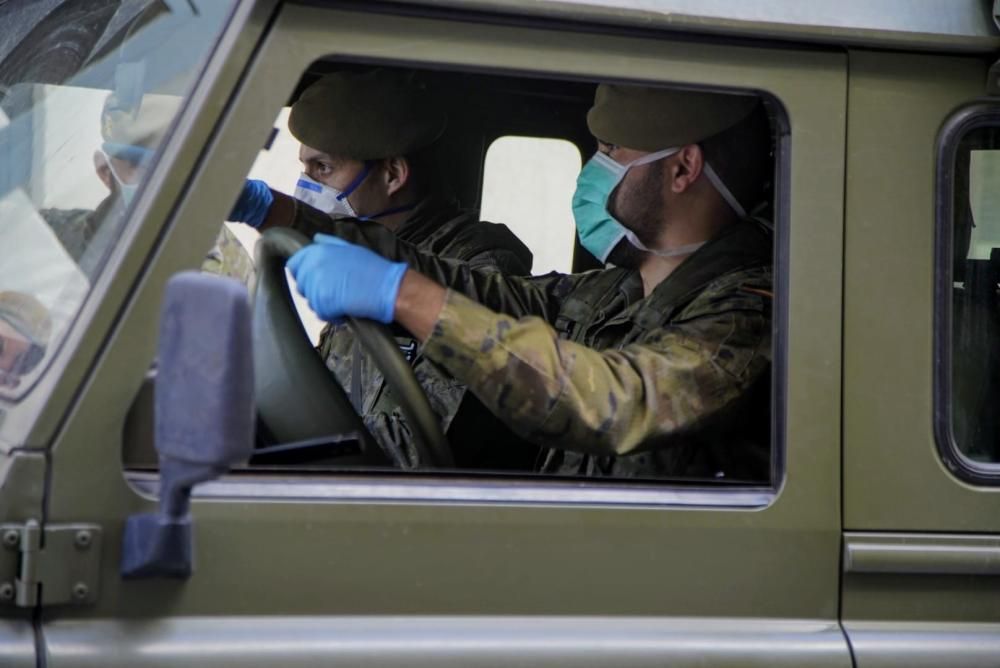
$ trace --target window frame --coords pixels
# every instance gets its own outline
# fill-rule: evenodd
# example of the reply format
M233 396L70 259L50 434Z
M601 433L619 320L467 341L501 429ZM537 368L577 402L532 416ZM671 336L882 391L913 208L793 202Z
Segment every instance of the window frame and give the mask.
M706 85L698 88L708 91L753 93L765 104L774 137L774 219L773 223L774 299L772 318L771 409L771 471L768 483L714 486L702 480L685 481L678 479L648 480L567 478L530 472L496 473L485 471L429 472L425 475L388 475L376 469L368 471L328 469L318 470L289 467L288 471L256 471L252 468L235 470L221 480L197 486L194 498L219 499L247 498L280 500L285 498L374 503L383 502L548 505L666 508L725 508L737 510L760 510L773 505L786 481L786 451L788 312L789 233L790 229L791 128L787 110L779 98L767 90ZM333 60L349 63L366 62L374 66L440 69L453 69L446 63L427 64L399 59L356 60L331 53ZM143 494L154 496L158 487L157 476L146 471L125 468L124 475L133 488ZM478 69L477 73L496 76L534 76L538 74L500 68ZM695 88L689 83L659 82L655 85ZM581 77L551 77L552 81L580 80ZM490 143L482 153L481 162L485 177L485 157ZM564 140L580 149L579 145L562 137L545 137ZM481 203L484 181L481 177L479 194ZM581 165L587 160L581 150ZM615 78L615 83L629 83Z
M212 232L244 179L234 166L250 167L257 147L247 137L265 137L281 100L287 99L295 82L281 67L307 55L304 48L334 42L360 56L399 56L403 43L415 61L477 66L503 62L513 70L558 69L561 76L585 66L593 78L712 83L772 92L795 121L792 160L781 165L797 177L781 186L792 194L788 234L778 244L794 251L780 271L777 310L785 303L795 316L784 331L787 360L780 382L789 395L784 454L792 470L767 508L608 506L602 503L451 502L421 503L412 484L399 485L405 497L354 501L310 495L334 490L335 481L300 498L281 498L264 489L193 500L192 511L198 523L198 577L176 596L150 597L144 588L111 576L102 580L101 601L78 613L72 629L57 619L44 627L54 657L80 652L71 631L82 621L106 624L112 636L137 608L165 629L210 616L239 629L256 619L315 618L318 624L383 616L438 620L440 626L461 615L526 615L536 620L602 616L663 619L682 628L677 644L665 647L665 658L688 656L690 630L707 624L706 643L768 660L752 627L776 625L784 632L791 662L823 656L842 664L850 653L837 624L841 537L841 334L847 86L847 57L841 52L796 51L799 68L787 68L788 52L642 39L578 38L575 33L385 15L283 4L247 69L239 69L214 100L228 100L209 137L176 137L177 149L199 155L156 245L128 286L133 294L55 440L47 472L55 483L46 499L50 522L71 522L84 515L107 527L121 527L128 513L156 511L156 500L130 486L122 475L120 426L153 353L156 317L166 277L201 260L188 238ZM245 597L243 582L273 580L277 563L284 575L275 596ZM737 639L711 620L748 619L752 631ZM313 649L340 661L353 646L328 643ZM296 640L264 625L261 641L270 646ZM391 632L384 634L401 652L422 651L426 644L402 644ZM614 577L593 577L615 563L626 563ZM171 650L169 633L145 638ZM115 554L106 554L104 573L116 572ZM610 639L622 647L635 645L619 633ZM330 31L316 29L329 15ZM794 591L796 596L774 596L775 591Z
M754 93L767 103L772 127L776 135L775 160L774 215L776 232L774 259L777 265L772 325L773 338L772 391L772 438L771 477L766 487L770 494L769 507L786 487L787 434L789 383L789 275L791 271L790 232L792 214L791 179L792 164L790 115L781 96L785 90L784 82L776 86L770 75L755 86L756 76L736 82L727 71L722 82L715 77L696 81L682 74L673 78L656 75L634 78L632 73L620 72L601 74L602 67L586 67L586 73L568 67L558 72L549 67L535 69L533 65L508 63L504 66L471 61L457 62L452 56L404 57L382 53L366 54L366 49L337 51L324 44L322 53L317 52L314 39L300 46L294 57L276 64L265 63L269 42L280 43L273 33L265 41L265 48L257 52L240 88L233 93L233 107L242 107L243 98L255 98L266 91L272 98L279 89L285 95L295 89L288 84L289 79L265 86L257 80L270 70L279 71L301 63L302 71L318 58L382 65L451 70L477 73L565 80L644 82L695 89ZM633 483L572 481L566 487L582 484L600 486L610 494L615 488L629 490ZM662 505L677 505L675 497L688 492L666 480L660 486L671 499ZM190 193L182 208L201 206L201 195ZM249 105L258 111L236 113L236 118L264 115L264 106ZM394 480L384 483L394 499L394 489L408 482ZM714 493L728 496L733 490L719 488ZM423 498L419 492L406 499L419 502ZM218 135L225 137L228 130L221 128ZM819 58L824 59L834 54L820 54ZM336 485L339 479L332 477L331 484ZM793 103L798 103L800 98L793 96ZM474 502L477 498L473 495L467 499ZM224 123L234 122L228 116Z
M935 167L935 268L933 320L934 334L933 422L934 438L939 457L949 471L963 481L979 486L1000 486L1000 462L977 462L964 453L955 439L953 424L953 361L952 346L954 269L953 265L955 180L957 154L961 142L970 132L987 127L1000 128L1000 104L995 100L984 99L959 107L943 124L937 139Z

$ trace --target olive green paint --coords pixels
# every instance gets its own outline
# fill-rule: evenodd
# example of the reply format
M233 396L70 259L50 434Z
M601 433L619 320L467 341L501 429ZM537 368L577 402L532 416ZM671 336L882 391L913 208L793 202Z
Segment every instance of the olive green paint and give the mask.
M575 506L554 495L550 504L438 503L406 498L404 479L386 484L405 489L395 501L354 503L307 498L270 499L266 496L196 501L197 572L188 583L119 580L115 550L108 550L101 600L90 610L54 612L47 632L53 648L85 618L148 620L154 637L161 626L152 620L220 616L249 623L260 616L330 615L639 615L670 620L685 617L728 617L767 627L769 620L825 620L824 625L794 625L798 660L811 655L817 665L848 665L846 646L836 630L839 569L839 434L840 414L839 343L842 196L828 184L843 182L845 57L837 53L785 51L569 33L343 12L313 7L286 6L271 29L204 154L162 239L55 447L51 518L82 517L105 524L107 545L116 545L124 516L153 505L126 483L120 469L123 416L152 356L156 310L163 281L173 271L198 264L199 253L191 238L211 240L212 222L222 218L276 113L307 65L333 49L347 57L527 72L542 76L659 81L762 90L774 96L792 118L790 216L787 463L789 473L767 506L762 508L632 507ZM197 142L192 138L170 148L186 155ZM747 656L749 645L733 646L729 656ZM58 653L51 666L71 655Z
M941 126L955 108L984 93L985 69L982 60L869 52L851 52L846 195L844 341L844 440L845 528L849 530L944 531L1000 532L1000 488L975 488L958 480L946 470L937 452L933 434L933 391L934 181L936 138Z
M675 20L687 37L589 33L488 23L471 14L461 21L267 2L241 3L152 174L132 223L50 372L37 389L39 418L25 443L31 448L52 447L48 523L94 522L102 527L101 592L93 606L42 609L49 665L387 665L598 665L850 666L852 655L860 666L993 666L1000 647L1000 580L982 575L995 569L1000 521L996 491L959 482L938 459L932 427L934 177L936 133L954 108L983 93L987 60L943 54L723 44L697 35L705 32L809 40L811 35L750 22ZM125 418L153 357L162 287L172 273L199 265L260 146L303 72L321 57L559 78L653 82L762 92L771 98L788 126L778 198L788 216L775 222L788 254L778 258L779 351L787 362L776 379L786 393L777 413L784 474L756 505L737 493L713 507L697 506L698 494L674 490L660 502L608 504L572 502L572 485L546 487L544 502L476 494L477 480L430 480L443 492L465 485L450 502L425 495L428 478L364 477L365 497L346 498L347 479L238 473L195 500L196 570L190 581L122 581L117 572L124 517L156 507L140 476L122 473ZM0 454L0 514L5 522L40 516L46 471L43 453ZM0 628L0 659L6 665L34 665L30 617L6 610ZM954 37L845 31L822 41L953 51ZM441 1L452 8L563 17L550 3ZM616 22L603 10L583 15L593 22L623 26L645 16L635 12ZM996 49L996 31L988 25L970 49ZM510 481L509 489L542 489L530 481Z

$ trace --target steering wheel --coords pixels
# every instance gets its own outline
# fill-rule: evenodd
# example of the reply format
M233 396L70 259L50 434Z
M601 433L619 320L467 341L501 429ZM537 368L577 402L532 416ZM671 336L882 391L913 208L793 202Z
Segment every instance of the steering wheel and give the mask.
M259 416L279 443L313 441L343 434L355 434L361 446L360 465L394 465L366 428L343 389L312 345L296 311L285 276L285 263L290 256L311 242L302 233L284 228L265 230L255 247L255 259L258 275L252 330L256 399ZM437 418L411 368L402 355L389 328L375 321L347 317L347 322L394 392L411 431L420 464L441 467L453 466L453 458Z

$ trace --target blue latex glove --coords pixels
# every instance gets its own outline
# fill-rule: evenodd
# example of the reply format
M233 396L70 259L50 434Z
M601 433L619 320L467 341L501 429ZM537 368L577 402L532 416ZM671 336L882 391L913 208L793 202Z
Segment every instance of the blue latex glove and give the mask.
M317 316L328 322L337 322L346 316L367 318L388 324L393 320L396 301L407 265L390 261L367 249L330 235L318 234L314 238L314 243L300 250L288 260L287 266L295 278L299 292L304 296Z
M248 224L255 228L260 227L265 221L275 198L270 189L264 181L247 179L242 190L235 203L229 216L228 220L235 222L240 222Z

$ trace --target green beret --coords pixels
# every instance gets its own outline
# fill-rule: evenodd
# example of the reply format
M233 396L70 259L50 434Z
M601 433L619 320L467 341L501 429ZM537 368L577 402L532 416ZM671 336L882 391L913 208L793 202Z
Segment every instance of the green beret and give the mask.
M292 106L288 123L290 131L302 144L335 157L364 160L404 156L435 142L444 131L447 121L443 108L427 89L402 73L375 70L364 74L341 72L325 76L307 88Z
M750 114L758 100L754 96L705 92L629 85L602 84L597 87L594 104L587 114L588 127L595 137L604 142L635 150L652 151L698 143L732 126Z
M0 295L0 318L8 323L29 341L41 346L47 345L51 334L52 325L48 310L36 299L30 295L12 291L2 291Z

